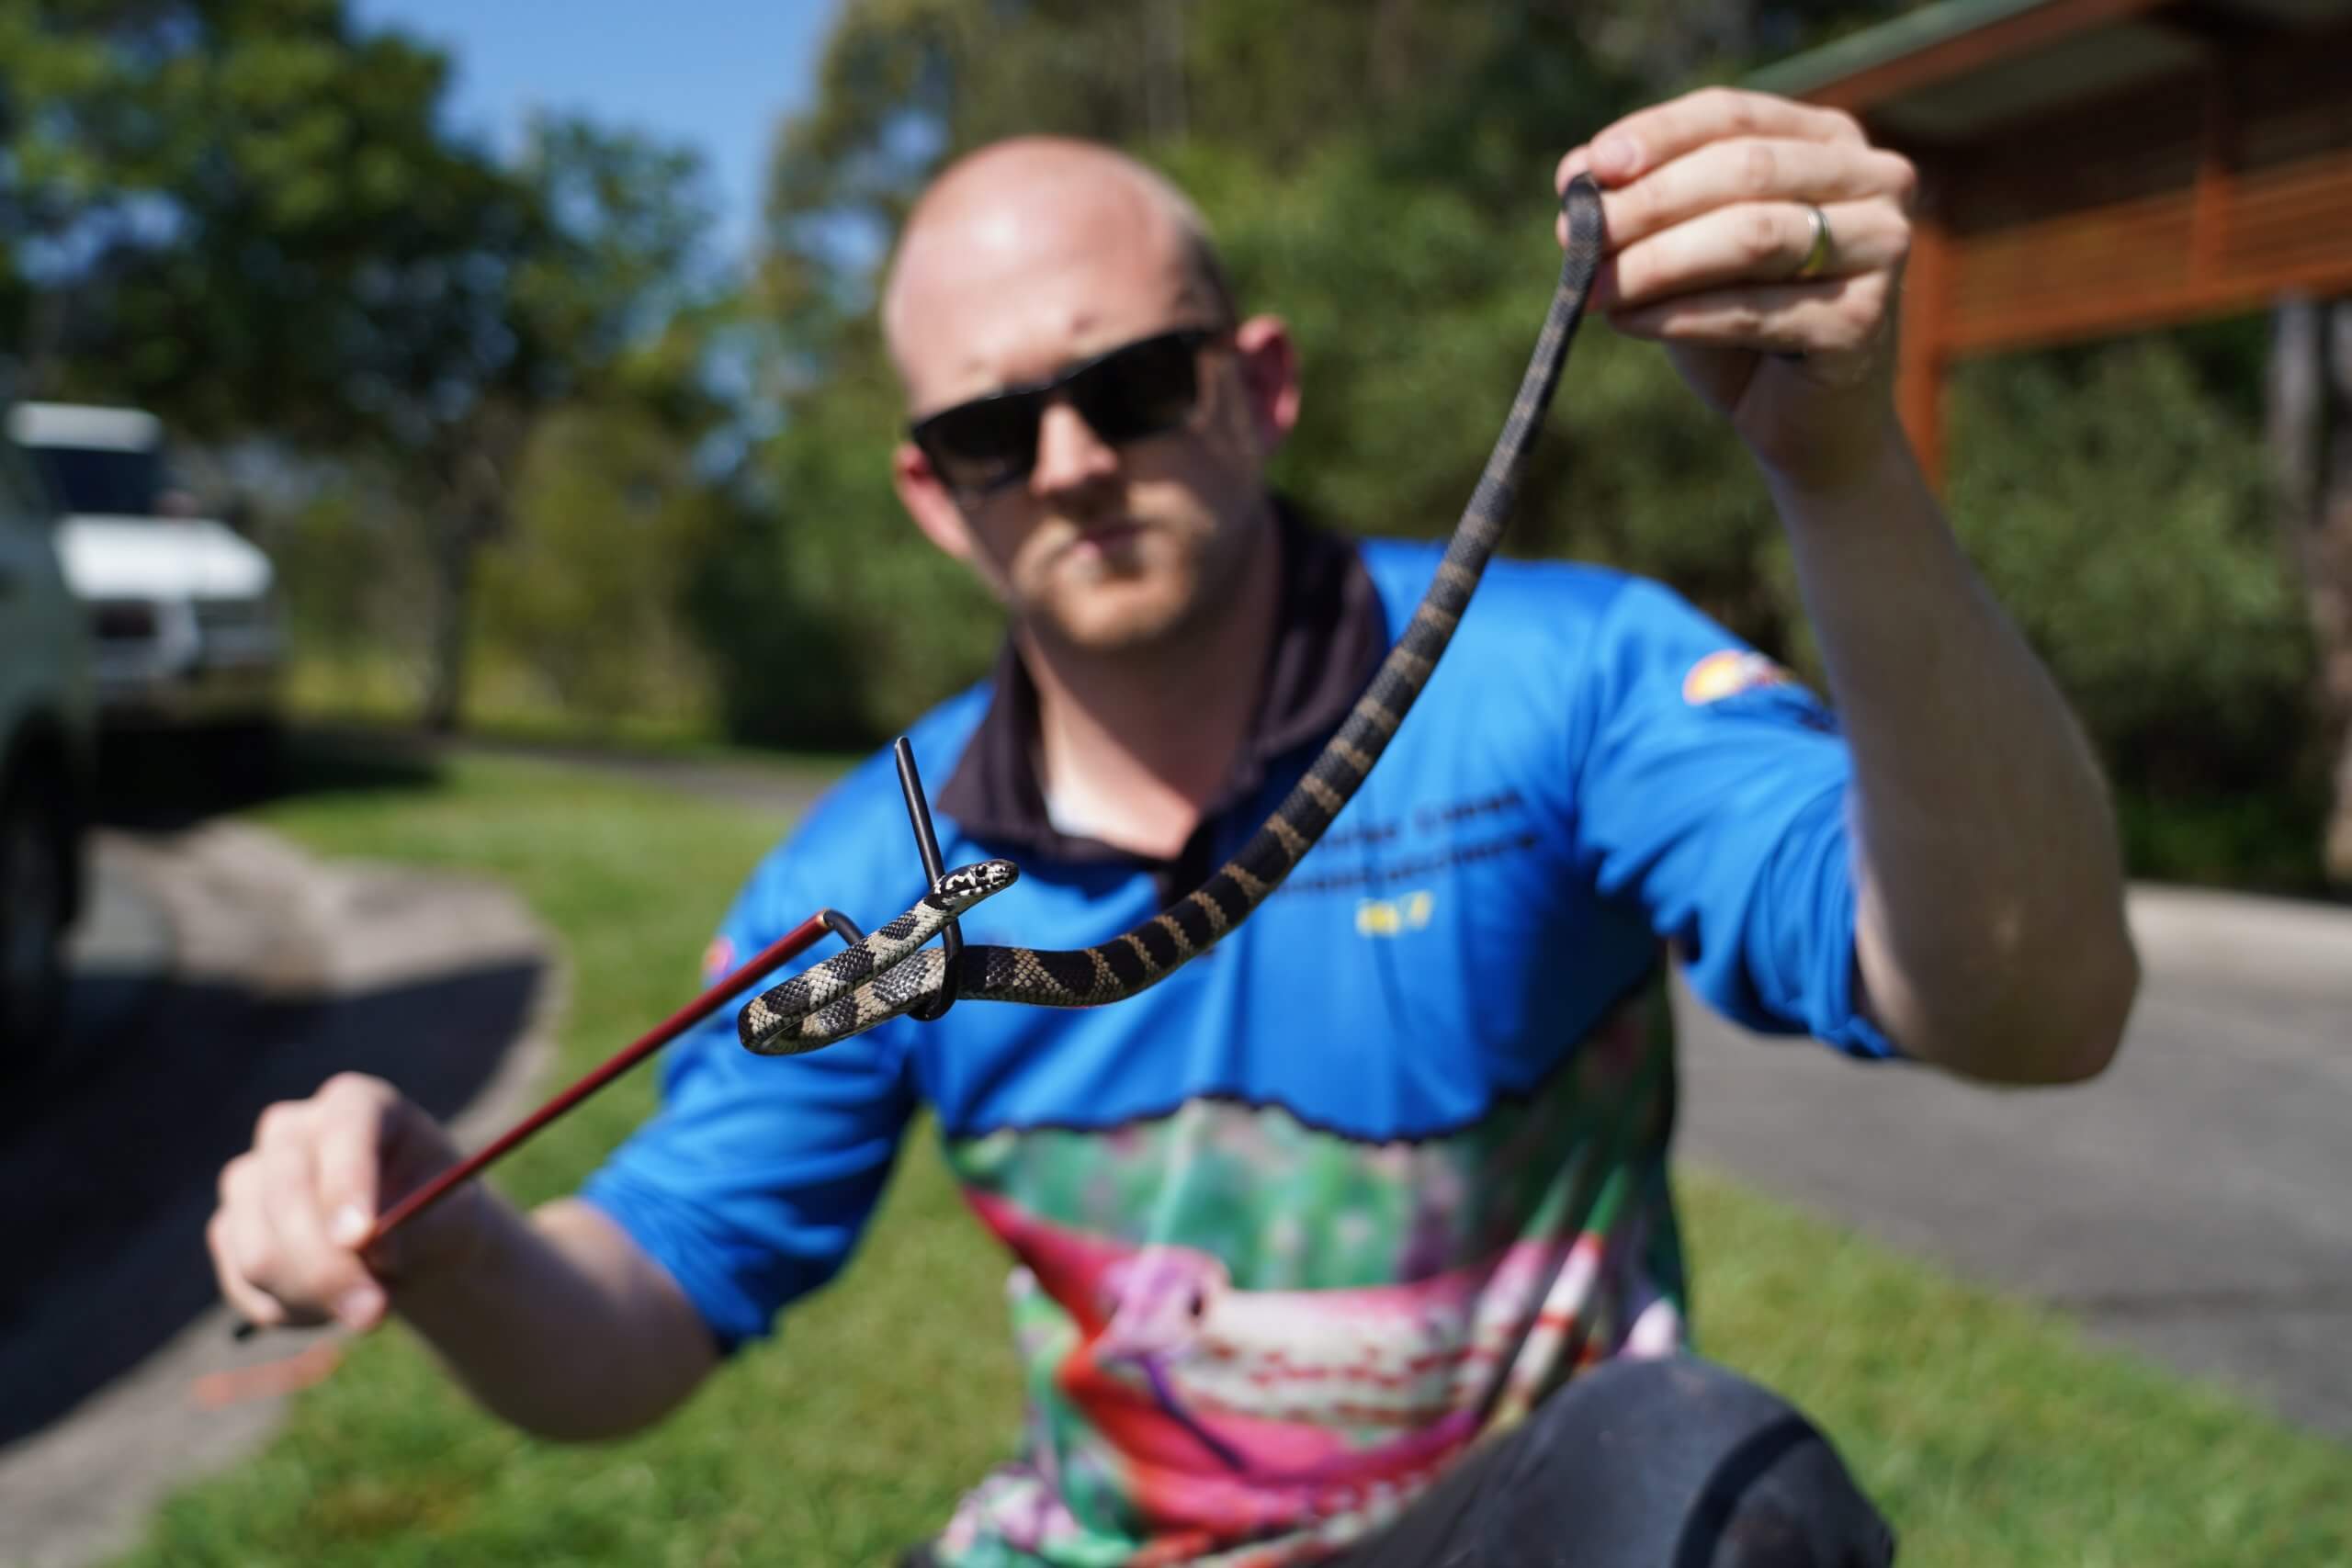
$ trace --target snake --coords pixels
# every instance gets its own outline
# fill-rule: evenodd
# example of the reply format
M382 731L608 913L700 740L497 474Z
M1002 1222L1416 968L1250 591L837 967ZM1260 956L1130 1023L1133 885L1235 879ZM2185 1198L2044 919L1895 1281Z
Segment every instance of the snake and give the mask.
M1520 388L1477 483L1416 611L1342 722L1283 801L1233 856L1194 890L1143 923L1098 945L1070 951L973 944L957 957L956 998L1089 1009L1125 1000L1164 979L1238 928L1283 882L1360 789L1432 674L1501 539L1526 461L1555 392L1602 256L1604 237L1600 189L1580 173L1561 192L1566 232L1559 277ZM737 1014L741 1045L762 1055L794 1055L829 1045L932 1002L944 991L949 960L942 948L926 945L951 921L1018 882L1019 869L1011 860L994 859L946 872L904 913L840 953L748 1000Z

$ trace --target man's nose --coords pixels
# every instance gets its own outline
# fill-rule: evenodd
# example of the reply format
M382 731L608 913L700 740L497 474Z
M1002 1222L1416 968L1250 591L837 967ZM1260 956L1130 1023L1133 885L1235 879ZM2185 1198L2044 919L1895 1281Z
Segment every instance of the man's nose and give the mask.
M1048 404L1042 415L1031 488L1038 496L1046 497L1089 487L1116 476L1122 463L1117 450L1100 436L1068 401L1057 400Z

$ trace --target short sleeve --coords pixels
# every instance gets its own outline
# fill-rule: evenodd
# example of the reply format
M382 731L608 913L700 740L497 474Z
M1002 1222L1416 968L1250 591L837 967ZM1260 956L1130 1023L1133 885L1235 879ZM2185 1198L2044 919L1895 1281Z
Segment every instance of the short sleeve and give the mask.
M1628 580L1604 610L1592 649L1577 800L1577 852L1603 896L1637 902L1655 931L1676 945L1695 992L1728 1018L1760 1032L1811 1034L1857 1056L1892 1057L1897 1050L1854 998L1856 897L1849 815L1851 756L1827 710L1781 670L1658 584Z
M781 1307L829 1280L846 1260L879 1198L914 1102L900 1030L889 1025L797 1057L756 1055L739 1043L735 1018L743 999L789 975L789 966L762 978L664 1051L661 1108L588 1179L581 1195L615 1219L675 1280L726 1351L768 1333ZM756 872L724 920L705 961L707 984L775 941L824 903L854 900L854 889L815 894L816 878L790 871L808 859L796 849L815 829L797 836Z

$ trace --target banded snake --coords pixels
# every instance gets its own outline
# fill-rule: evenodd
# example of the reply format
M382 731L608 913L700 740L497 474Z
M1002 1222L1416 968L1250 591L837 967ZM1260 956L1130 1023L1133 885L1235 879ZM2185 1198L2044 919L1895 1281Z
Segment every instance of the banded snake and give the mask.
M1560 276L1522 382L1479 480L1420 604L1348 716L1282 804L1239 851L1201 886L1149 920L1098 946L1065 952L972 944L959 955L958 998L1074 1008L1123 1001L1163 979L1239 925L1294 869L1360 787L1423 689L1499 541L1535 434L1550 403L1602 254L1601 198L1589 177L1579 174L1562 193L1567 231ZM914 907L841 953L753 998L738 1013L739 1037L746 1048L763 1055L797 1054L840 1041L922 1005L943 991L947 959L927 942L952 919L1012 885L1020 874L1009 860L990 860L944 874Z

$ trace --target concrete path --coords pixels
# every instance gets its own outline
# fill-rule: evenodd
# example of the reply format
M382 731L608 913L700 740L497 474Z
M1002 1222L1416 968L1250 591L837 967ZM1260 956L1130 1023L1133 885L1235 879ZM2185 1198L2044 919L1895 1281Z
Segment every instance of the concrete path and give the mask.
M2192 1375L2216 1379L2304 1425L2352 1441L2352 913L2226 896L2135 888L2131 913L2147 976L2120 1058L2090 1085L2030 1091L1981 1089L1925 1070L1855 1066L1808 1042L1765 1041L1737 1032L1681 998L1686 1087L1683 1152L1904 1249L2071 1313L2099 1335L2128 1344Z
M278 1403L268 1398L209 1409L191 1396L199 1377L288 1357L304 1340L286 1335L234 1345L206 1261L202 1234L219 1167L246 1145L262 1105L304 1093L346 1066L386 1077L457 1125L461 1144L478 1145L527 1107L526 1087L548 1053L543 1027L558 989L549 945L512 894L488 883L314 862L254 829L224 822L166 834L101 833L95 846L96 900L77 936L67 1062L58 1077L0 1108L0 1255L11 1266L0 1282L0 1562L21 1568L76 1564L129 1546L147 1511L172 1486L232 1462L267 1435Z

